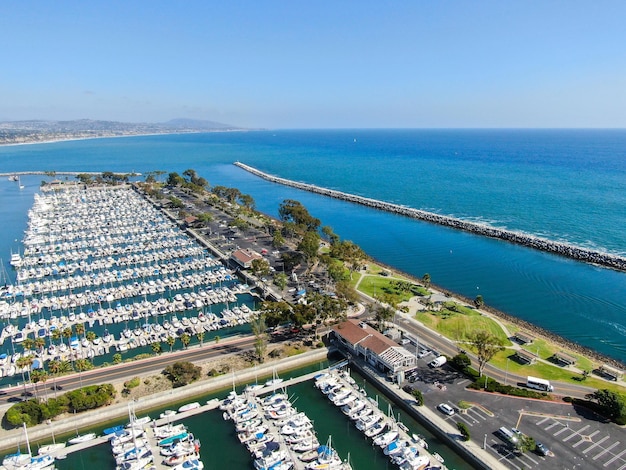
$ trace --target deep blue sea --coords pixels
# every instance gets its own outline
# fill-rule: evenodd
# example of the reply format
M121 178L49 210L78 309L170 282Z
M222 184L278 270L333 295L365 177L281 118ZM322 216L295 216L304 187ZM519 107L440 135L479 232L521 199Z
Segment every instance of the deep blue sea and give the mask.
M276 216L279 204L288 197L299 201L344 239L352 239L376 259L419 278L428 271L434 283L472 298L481 293L487 304L626 363L626 274L586 264L499 241L385 213L266 182L232 165L237 160L278 176L465 219L477 221L618 254L626 255L626 130L277 130L269 131L133 137L0 147L0 172L38 170L145 172L155 170L182 172L191 167L213 185L233 186L254 197L258 209ZM25 187L21 192L15 183L0 180L0 255L7 267L11 252L19 249L28 211L41 177L22 178Z

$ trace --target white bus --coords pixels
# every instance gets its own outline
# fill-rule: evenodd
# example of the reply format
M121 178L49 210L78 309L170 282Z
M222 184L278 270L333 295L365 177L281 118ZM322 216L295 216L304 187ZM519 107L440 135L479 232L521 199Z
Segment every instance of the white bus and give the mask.
M530 388L550 392L552 392L554 389L548 380L543 379L530 376L528 376L526 386Z

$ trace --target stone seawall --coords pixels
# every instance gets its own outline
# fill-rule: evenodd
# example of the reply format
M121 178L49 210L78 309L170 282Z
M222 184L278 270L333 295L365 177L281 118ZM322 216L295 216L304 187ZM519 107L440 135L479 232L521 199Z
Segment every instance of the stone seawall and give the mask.
M235 165L253 174L272 182L289 186L299 189L389 212L457 229L487 237L494 238L589 263L603 266L617 270L626 271L626 257L605 253L568 244L549 240L520 232L505 230L478 223L466 221L421 210L329 189L305 183L296 182L264 173L252 167L236 161Z

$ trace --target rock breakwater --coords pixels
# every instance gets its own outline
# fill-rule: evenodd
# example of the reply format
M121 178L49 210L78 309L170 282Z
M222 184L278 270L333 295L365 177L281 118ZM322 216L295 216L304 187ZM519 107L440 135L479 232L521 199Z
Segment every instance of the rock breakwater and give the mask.
M603 266L622 271L626 271L626 258L612 254L589 249L565 243L554 241L515 231L506 230L481 224L395 204L364 197L305 183L297 182L267 174L255 168L240 162L234 162L235 165L268 181L334 198L401 215L457 229L487 237L494 238L589 263Z

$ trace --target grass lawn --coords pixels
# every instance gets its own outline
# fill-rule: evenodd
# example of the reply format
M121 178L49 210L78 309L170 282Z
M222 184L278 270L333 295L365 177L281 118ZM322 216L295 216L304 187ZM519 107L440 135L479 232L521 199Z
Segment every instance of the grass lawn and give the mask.
M580 374L562 367L541 362L537 362L533 364L520 364L513 358L515 351L512 349L506 349L497 354L490 362L491 365L515 375L539 377L554 381L565 382L579 385L583 385L597 389L608 389L616 392L623 393L623 388L619 385L590 376L584 381L580 381ZM509 381L508 385L516 385Z
M505 346L509 346L512 344L502 329L499 324L489 317L485 316L474 310L465 308L462 313L445 309L439 312L418 312L415 318L430 328L453 340L462 341L467 340L469 334L474 331L479 330L486 330L496 337L501 339Z

